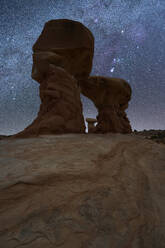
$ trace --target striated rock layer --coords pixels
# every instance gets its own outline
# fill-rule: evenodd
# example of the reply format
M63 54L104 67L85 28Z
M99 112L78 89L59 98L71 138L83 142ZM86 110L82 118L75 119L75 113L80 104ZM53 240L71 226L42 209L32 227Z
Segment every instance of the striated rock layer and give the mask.
M14 248L18 247L31 248L97 248L165 248L165 189L164 185L165 179L165 158L164 145L160 145L133 135L111 134L76 134L40 136L38 138L20 139L8 139L0 140L0 248Z

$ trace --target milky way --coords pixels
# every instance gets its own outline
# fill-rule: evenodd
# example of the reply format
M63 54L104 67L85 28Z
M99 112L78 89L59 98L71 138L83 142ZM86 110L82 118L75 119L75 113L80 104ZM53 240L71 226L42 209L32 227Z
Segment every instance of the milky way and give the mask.
M13 134L22 130L31 123L36 116L40 106L39 91L39 85L35 81L31 79L32 55L32 46L40 34L46 21L53 19L73 19L81 22L91 30L95 38L95 52L93 64L93 69L91 75L99 75L123 78L130 83L133 92L127 113L133 129L141 130L146 129L165 129L165 52L164 48L165 40L165 0L57 0L9 0L0 0L0 15L1 19L0 26L0 134ZM81 95L83 106L84 117L96 117L97 112L91 101Z

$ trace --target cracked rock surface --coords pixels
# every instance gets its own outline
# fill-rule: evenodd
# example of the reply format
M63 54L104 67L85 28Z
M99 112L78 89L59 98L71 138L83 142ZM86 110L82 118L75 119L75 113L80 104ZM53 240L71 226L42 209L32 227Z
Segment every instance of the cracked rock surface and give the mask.
M42 135L37 138L20 139L8 138L0 140L0 247L5 248L52 248L56 247L67 248L165 248L165 186L165 153L164 146L131 134L122 134L108 133L106 134L74 134L52 135Z

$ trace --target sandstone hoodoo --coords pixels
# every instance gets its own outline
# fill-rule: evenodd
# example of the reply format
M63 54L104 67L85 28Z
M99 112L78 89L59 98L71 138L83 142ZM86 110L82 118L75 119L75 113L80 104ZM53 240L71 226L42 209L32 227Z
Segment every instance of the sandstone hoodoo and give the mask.
M82 112L82 104L80 98L80 89L77 82L77 79L87 78L92 68L92 63L94 48L94 39L92 34L84 25L79 22L65 19L58 20L53 20L46 23L42 32L33 47L33 59L32 78L40 84L40 90L41 106L37 117L30 126L29 126L23 131L16 135L16 137L26 137L31 135L48 134L75 133L85 133L85 127L84 118Z
M132 132L131 128L130 123L124 110L128 107L128 103L131 98L132 91L130 86L125 80L118 78L111 78L100 76L90 76L87 80L83 80L79 81L81 89L81 93L85 96L92 100L98 110L98 114L97 119L98 124L96 125L95 132L98 133L114 132L123 133L130 133Z
M53 20L46 23L41 34L33 46L33 57L32 78L40 84L40 90L41 106L37 118L33 121L31 125L21 132L13 136L16 137L27 137L32 135L47 134L80 133L85 133L85 125L80 97L80 93L92 100L98 110L97 123L95 128L90 120L89 128L89 132L102 133L113 132L124 133L128 133L132 132L130 124L125 111L128 106L128 102L131 98L131 87L125 80L117 78L111 78L100 76L90 76L94 51L94 37L89 29L79 22L65 19Z
M97 121L97 119L91 118L86 118L86 122L88 123L88 133L94 133L95 131L95 126L94 125Z
M36 134L43 134L72 133L81 133L85 132L85 128L84 119L82 113L82 104L80 100L80 90L78 86L75 78L74 78L63 69L59 67L54 67L52 71L50 66L48 74L48 78L40 85L40 92L41 104L38 116L34 122L26 129L23 132L24 135Z

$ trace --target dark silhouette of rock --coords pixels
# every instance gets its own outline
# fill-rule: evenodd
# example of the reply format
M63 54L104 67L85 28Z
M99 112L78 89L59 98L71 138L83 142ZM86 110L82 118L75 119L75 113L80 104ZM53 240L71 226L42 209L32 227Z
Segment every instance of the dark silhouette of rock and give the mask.
M85 133L85 125L82 113L82 104L80 98L80 89L77 82L77 79L82 79L88 77L92 67L92 62L94 47L94 39L92 34L83 24L71 20L61 19L59 20L53 20L46 23L42 32L33 47L33 59L32 78L36 80L40 85L40 90L41 106L37 117L30 126L21 132L15 135L15 137L27 137L30 135L48 134L77 133Z
M5 139L9 137L9 136L4 135L0 135L0 139Z
M32 78L36 80L40 85L40 90L41 106L37 117L30 126L13 137L28 137L29 135L50 134L75 133L85 133L85 125L82 110L82 104L80 98L80 92L93 101L98 110L97 123L96 127L90 122L89 132L102 133L112 132L125 133L132 133L131 127L125 111L128 106L128 102L131 98L131 87L125 80L118 78L111 78L100 76L95 76L89 77L92 67L92 62L94 50L94 38L89 29L79 22L65 19L53 20L46 23L41 34L37 40L33 47L33 59Z
M134 130L134 134L141 136L147 139L149 139L158 143L165 144L165 130L156 130L150 129L152 130L146 130L140 131Z
M88 133L94 133L95 132L95 128L94 124L98 121L96 119L92 118L86 118L86 122L88 123Z
M61 67L65 69L69 74L73 75L76 79L87 78L91 72L92 66L92 62L94 50L94 38L92 34L89 29L85 27L82 23L76 21L64 19L59 19L55 20L52 20L46 23L42 32L33 47L33 61L32 78L39 82L42 82L44 76L47 72L47 67L48 69L50 63Z
M98 110L97 123L95 130L96 133L116 132L121 133L130 133L132 132L131 128L130 123L124 110L128 107L128 103L131 98L131 93L132 93L130 85L124 80L119 78L111 78L100 76L92 76L85 80L80 80L79 82L81 89L81 93L85 96L92 100Z

